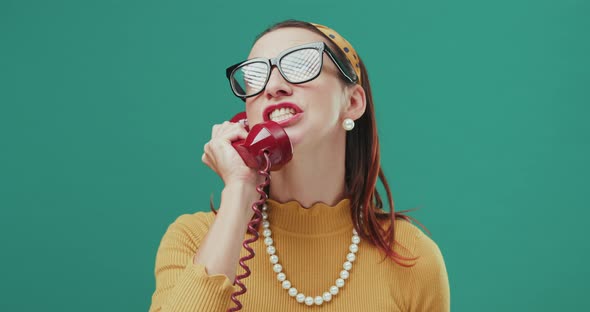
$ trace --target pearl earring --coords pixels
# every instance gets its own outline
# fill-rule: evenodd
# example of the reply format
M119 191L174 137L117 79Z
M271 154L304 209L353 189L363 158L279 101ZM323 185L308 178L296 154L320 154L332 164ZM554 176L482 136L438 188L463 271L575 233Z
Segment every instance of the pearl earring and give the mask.
M348 118L345 118L342 123L342 127L347 131L349 131L353 129L355 125L354 121L352 119Z

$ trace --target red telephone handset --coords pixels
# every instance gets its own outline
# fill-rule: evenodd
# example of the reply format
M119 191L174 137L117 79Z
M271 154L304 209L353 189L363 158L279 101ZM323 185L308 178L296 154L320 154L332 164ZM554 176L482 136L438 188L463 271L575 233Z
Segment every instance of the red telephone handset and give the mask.
M272 164L270 170L272 171L280 169L283 165L290 161L292 157L292 146L287 134L284 129L275 122L270 121L255 125L251 130L246 127L246 129L249 133L246 139L238 141L232 142L232 144L244 161L246 165L254 169L260 169L263 164L265 151L269 153L270 160ZM233 117L229 122L244 122L246 119L246 113L242 112Z
M236 276L235 283L242 289L233 293L231 297L236 306L227 310L230 312L239 311L242 307L241 302L236 297L244 294L247 290L241 280L248 277L251 273L245 261L253 258L255 254L253 249L248 245L258 240L259 235L256 228L262 219L262 213L260 209L265 202L267 198L264 188L270 183L270 176L269 171L277 170L291 160L292 156L292 145L285 130L275 122L268 121L255 125L250 130L246 124L246 129L249 133L246 139L232 142L232 145L237 151L248 167L259 170L259 174L265 177L265 181L256 188L260 195L260 199L252 204L252 208L255 213L254 218L248 223L248 230L254 237L244 241L243 246L249 253L249 255L242 257L239 262L241 267L245 270L244 274ZM246 122L246 113L242 112L233 117L229 122Z

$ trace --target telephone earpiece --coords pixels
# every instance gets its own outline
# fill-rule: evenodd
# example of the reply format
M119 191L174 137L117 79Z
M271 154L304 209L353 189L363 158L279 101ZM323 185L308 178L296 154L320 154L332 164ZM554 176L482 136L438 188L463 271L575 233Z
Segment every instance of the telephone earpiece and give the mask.
M285 130L275 122L271 121L267 121L253 126L250 131L246 125L246 129L249 133L246 139L233 142L231 143L238 152L248 167L256 169L260 169L265 159L263 153L268 151L271 163L270 171L278 170L292 159L292 145ZM245 111L233 117L230 122L242 122L247 121Z

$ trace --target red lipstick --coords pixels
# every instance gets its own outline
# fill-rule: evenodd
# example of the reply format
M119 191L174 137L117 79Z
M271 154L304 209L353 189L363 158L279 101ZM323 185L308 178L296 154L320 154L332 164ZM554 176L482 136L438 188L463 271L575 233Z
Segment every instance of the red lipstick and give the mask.
M293 103L289 102L283 102L268 106L263 112L263 121L270 121L270 115L274 110L284 108L289 108L294 110L295 114L290 118L277 122L280 126L285 127L295 123L300 120L303 116L303 110Z

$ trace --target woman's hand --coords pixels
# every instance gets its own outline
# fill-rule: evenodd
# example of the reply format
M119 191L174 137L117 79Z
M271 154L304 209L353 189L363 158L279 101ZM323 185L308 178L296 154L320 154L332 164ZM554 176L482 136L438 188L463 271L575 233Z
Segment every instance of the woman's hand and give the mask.
M220 213L224 211L223 207L228 207L228 213L243 212L237 215L240 219L240 223L247 224L251 219L255 212L250 208L254 202L260 198L260 194L256 192L256 187L264 182L264 177L259 175L256 170L248 167L235 149L231 144L231 142L247 138L248 133L242 123L234 123L226 121L221 124L217 124L212 127L212 131L211 140L205 144L202 159L203 162L221 177L225 185L222 195L220 206Z
M204 145L204 152L202 156L202 161L222 178L226 186L236 184L242 184L251 185L254 189L257 184L263 182L256 171L246 166L243 160L231 144L232 142L246 138L248 134L243 124L226 121L221 124L215 124L212 128L211 140Z

